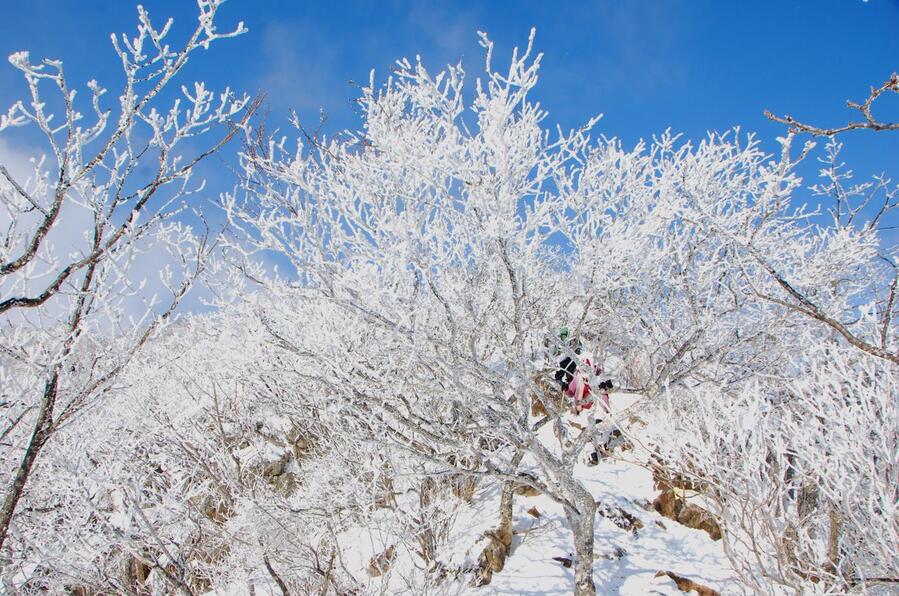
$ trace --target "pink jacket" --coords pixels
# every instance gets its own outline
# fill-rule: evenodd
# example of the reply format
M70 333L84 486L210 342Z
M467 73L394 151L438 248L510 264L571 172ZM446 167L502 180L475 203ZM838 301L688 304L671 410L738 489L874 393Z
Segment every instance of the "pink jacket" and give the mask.
M576 414L582 410L592 408L593 403L590 386L579 369L576 372L565 393L569 397L574 398L574 406ZM599 397L606 411L610 411L608 393L604 393ZM598 365L594 367L594 374L599 376L602 372L602 368ZM589 367L593 366L589 356L584 359L585 364Z

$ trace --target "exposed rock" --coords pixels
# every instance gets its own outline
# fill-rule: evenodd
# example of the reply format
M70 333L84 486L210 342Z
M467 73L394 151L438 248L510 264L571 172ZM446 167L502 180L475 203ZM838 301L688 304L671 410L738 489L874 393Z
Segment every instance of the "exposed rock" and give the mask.
M571 568L573 563L572 559L568 557L552 557L552 559L560 563L563 567L567 568Z
M703 530L714 540L722 539L722 531L718 522L712 514L704 509L686 500L689 493L698 493L707 489L707 485L696 476L674 473L660 460L654 456L652 464L654 484L663 492L653 501L653 507L662 515L690 528Z
M540 496L540 491L529 484L521 482L523 483L516 483L514 489L514 494L520 496L529 497ZM532 475L522 471L519 476L535 481L538 479Z
M371 559L366 572L372 577L377 577L382 575L388 571L392 562L395 557L395 547L391 545L382 552Z
M660 571L656 573L655 577L659 577L666 576L673 580L679 589L684 592L695 592L700 596L720 596L719 592L705 585L699 584L688 578L674 573L670 571Z
M610 505L597 503L597 514L610 520L613 524L622 529L636 534L637 530L641 529L645 526L642 521L632 514L619 507Z
M492 548L486 550L487 555L485 559L494 573L502 570L512 542L512 531L500 528L495 530L487 531L485 534L490 540Z
M717 521L711 513L693 504L687 503L678 515L677 521L685 526L705 531L713 540L720 540L723 536L720 526Z
M653 502L653 507L658 513L664 517L675 520L679 511L683 504L681 500L677 499L673 492L669 490L660 494Z
M673 520L687 527L704 531L714 540L719 540L723 537L720 525L711 513L694 504L687 502L685 498L678 495L675 489L670 489L659 495L653 503L655 510L663 516Z
M539 510L534 506L529 509L528 509L527 513L533 517L537 518L541 518L541 514Z

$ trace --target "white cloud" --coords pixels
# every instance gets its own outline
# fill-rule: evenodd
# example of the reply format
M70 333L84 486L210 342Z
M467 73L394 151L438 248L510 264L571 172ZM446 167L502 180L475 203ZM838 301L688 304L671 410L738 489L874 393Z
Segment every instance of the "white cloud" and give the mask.
M349 88L338 72L338 53L318 29L294 23L271 22L265 25L263 31L261 76L259 83L262 90L268 93L268 101L278 109L295 109L299 111L316 111L347 99Z

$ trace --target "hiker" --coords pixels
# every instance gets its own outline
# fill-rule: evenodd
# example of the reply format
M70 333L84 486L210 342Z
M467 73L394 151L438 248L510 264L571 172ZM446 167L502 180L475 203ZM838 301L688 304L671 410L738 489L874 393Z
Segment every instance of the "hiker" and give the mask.
M559 367L555 374L555 378L560 385L564 394L568 397L573 399L573 411L575 415L593 406L592 392L587 379L588 375L580 369L576 360L570 356L566 355L559 364ZM580 340L569 339L569 331L567 326L563 326L560 335L560 340L572 348L576 356L580 356L584 350ZM604 392L600 394L600 399L606 411L610 410L608 391L612 386L611 380L606 380L599 384L598 389ZM598 364L594 365L590 354L584 354L581 360L588 370L592 370L594 375L602 375L602 369Z

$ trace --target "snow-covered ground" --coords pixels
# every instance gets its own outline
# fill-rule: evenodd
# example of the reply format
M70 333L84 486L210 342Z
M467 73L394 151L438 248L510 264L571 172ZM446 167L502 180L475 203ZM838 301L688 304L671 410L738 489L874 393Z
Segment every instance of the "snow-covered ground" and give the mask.
M687 528L658 514L650 505L659 492L654 487L651 473L645 465L646 453L637 448L601 460L597 466L589 466L583 457L575 472L600 504L618 507L640 519L644 527L633 532L620 528L598 513L595 526L595 551L594 578L598 594L612 595L683 594L668 577L655 577L658 570L671 571L713 588L724 594L738 591L720 542L712 541L705 532ZM476 591L483 593L510 594L558 594L570 592L573 584L573 569L567 568L551 557L571 557L573 552L571 537L561 506L542 496L516 498L516 529L512 552L502 572L494 575L492 583ZM613 410L629 407L634 397L617 394L612 400ZM526 512L534 506L542 514L537 520Z
M712 541L704 531L690 529L660 515L650 505L658 493L646 463L647 455L638 442L634 449L617 452L593 466L588 465L586 449L575 471L600 504L622 509L641 520L643 527L634 531L620 528L598 512L596 519L594 578L598 594L618 595L683 594L668 576L656 577L658 571L670 571L726 594L741 593L720 542ZM574 571L555 558L573 558L572 538L562 507L543 495L514 497L514 535L511 553L502 571L494 574L491 584L478 588L459 582L441 585L434 593L542 595L571 593ZM484 532L496 526L499 506L499 492L496 483L479 488L471 505L458 510L440 559L447 565L462 565L476 560L483 543L477 540ZM371 558L398 541L398 536L370 527L349 529L341 537L341 543L352 546L343 552L345 565L357 577L364 577ZM416 588L410 580L408 561L413 555L399 548L387 578L372 578L369 588L375 593L416 593ZM636 396L613 395L612 406L617 413L631 406ZM547 444L555 441L549 424L540 429ZM573 420L583 423L592 412L588 411ZM393 526L385 520L384 529Z

